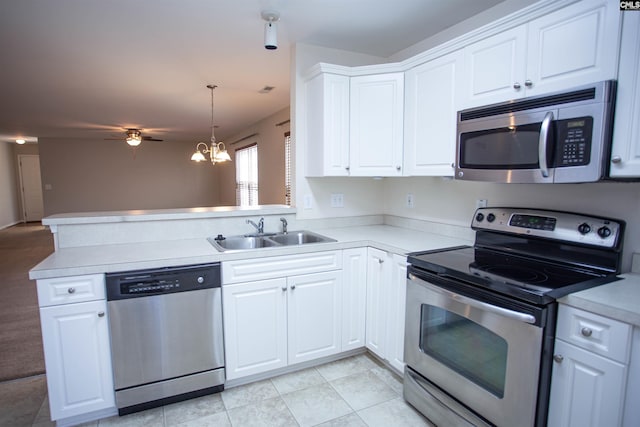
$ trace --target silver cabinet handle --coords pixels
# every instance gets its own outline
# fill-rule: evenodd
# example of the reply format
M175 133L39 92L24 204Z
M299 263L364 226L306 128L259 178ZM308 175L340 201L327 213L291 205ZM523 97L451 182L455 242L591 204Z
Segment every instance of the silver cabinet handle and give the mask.
M380 264L384 263L384 260L380 258L378 258L378 263Z
M526 81L525 79L525 86L529 88L532 87L533 84L531 80L527 79Z
M521 86L519 82L515 82L513 85L513 88L517 90L518 90L522 87Z
M98 317L103 317L105 316L105 312L101 311L99 312L98 313Z
M295 290L296 286L294 283L292 286L291 284L291 290Z
M611 162L615 164L618 164L622 162L622 160L621 156L614 156L611 158Z
M562 363L564 358L562 355L558 354L557 354L553 356L554 361L558 363Z
M68 293L71 294L75 293L76 289L75 291L75 288L71 287L69 288L68 289Z
M348 171L351 169L349 168L351 167L347 166L344 168Z
M282 289L281 290L284 292L288 289L286 288L288 287L284 286L280 288Z
M549 111L546 114L541 125L540 131L538 152L539 160L539 165L541 173L543 177L548 177L549 173L547 165L547 153L548 135L550 126L553 119L553 112Z
M586 337L590 337L591 336L593 331L590 328L584 327L581 330L581 334Z
M401 170L401 166L397 165L399 166L396 166L396 170L399 171Z

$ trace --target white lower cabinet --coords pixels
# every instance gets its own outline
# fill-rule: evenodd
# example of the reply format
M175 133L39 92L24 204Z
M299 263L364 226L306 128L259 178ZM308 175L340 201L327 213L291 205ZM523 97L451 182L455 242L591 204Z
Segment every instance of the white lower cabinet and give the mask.
M352 347L344 348L342 344L343 316L351 316L350 312L343 312L343 296L345 292L342 267L342 251L334 251L300 255L290 256L263 258L254 261L262 270L253 270L248 266L251 260L223 262L223 277L227 277L228 282L223 284L223 307L225 346L225 362L227 379L232 380L339 353L355 347L358 343L352 343ZM234 283L238 277L252 277L259 280ZM348 304L358 308L358 303L353 301ZM314 271L304 275L305 270ZM276 275L283 277L269 277Z
M342 351L352 350L365 347L365 330L366 308L367 278L366 270L367 268L367 248L356 248L343 250L343 267L342 318Z
M66 303L62 300L55 305L42 305L52 303L44 297L50 290L64 283L66 279L47 279L38 281L41 323L51 417L55 421L96 411L115 408L115 398L113 385L106 301L102 299L83 302ZM103 275L68 277L69 287L65 288L65 293L71 298L76 298L75 284L81 279L88 279L84 283L95 283L97 287L105 288ZM87 293L86 299L96 298L95 293Z
M632 328L628 324L560 304L556 336L548 421L548 426L577 427L619 426L622 424Z
M367 295L366 318L366 347L379 357L389 362L391 366L402 372L404 368L404 336L406 293L406 257L390 253L374 248L369 248L367 260Z

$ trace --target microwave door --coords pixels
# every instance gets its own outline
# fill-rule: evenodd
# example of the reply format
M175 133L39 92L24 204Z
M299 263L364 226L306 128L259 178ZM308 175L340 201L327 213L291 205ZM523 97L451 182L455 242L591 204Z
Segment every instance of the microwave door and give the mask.
M557 115L557 110L552 109L544 111L526 112L507 114L496 117L471 120L459 123L459 131L456 155L456 179L508 183L552 183L554 178L554 170L552 160L554 150L555 128L553 120Z

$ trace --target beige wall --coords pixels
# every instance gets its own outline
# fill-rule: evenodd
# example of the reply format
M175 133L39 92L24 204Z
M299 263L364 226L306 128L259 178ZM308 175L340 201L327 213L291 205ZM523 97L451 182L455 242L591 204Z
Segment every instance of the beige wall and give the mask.
M258 194L259 204L285 204L284 177L285 172L284 151L284 135L289 129L289 123L279 126L275 125L289 119L289 106L251 126L224 141L231 157L235 162L235 150L245 147L253 143L258 143L258 177L259 187ZM220 176L220 205L235 205L236 200L235 189L235 163L231 162L218 165ZM242 139L254 133L258 134L252 138Z
M19 198L17 180L17 169L15 166L14 156L12 146L16 144L6 142L0 142L0 229L10 226L20 221L18 200Z
M117 210L177 208L218 205L218 169L208 163L198 164L189 160L195 146L191 143L163 142L143 142L135 151L123 142L99 140L70 140L51 138L41 138L39 144L42 180L45 187L44 194L45 215L60 213Z

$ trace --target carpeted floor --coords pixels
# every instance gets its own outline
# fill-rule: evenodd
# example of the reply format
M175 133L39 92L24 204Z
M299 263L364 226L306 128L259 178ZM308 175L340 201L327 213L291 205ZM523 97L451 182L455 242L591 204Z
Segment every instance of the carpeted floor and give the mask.
M45 369L44 363L36 287L35 281L30 281L27 274L30 269L54 251L53 236L49 229L38 223L26 223L0 230L0 381L26 377L44 373Z

